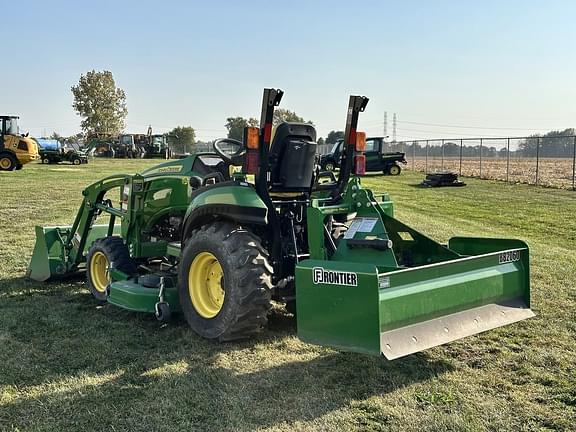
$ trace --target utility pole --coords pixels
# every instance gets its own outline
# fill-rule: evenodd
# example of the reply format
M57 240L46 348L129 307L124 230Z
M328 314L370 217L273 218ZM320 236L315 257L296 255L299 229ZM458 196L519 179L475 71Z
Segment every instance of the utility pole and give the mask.
M393 115L393 132L392 141L395 142L396 142L397 134L397 115L395 112Z
M385 110L384 115L383 132L383 136L386 137L388 135L387 130L387 113Z

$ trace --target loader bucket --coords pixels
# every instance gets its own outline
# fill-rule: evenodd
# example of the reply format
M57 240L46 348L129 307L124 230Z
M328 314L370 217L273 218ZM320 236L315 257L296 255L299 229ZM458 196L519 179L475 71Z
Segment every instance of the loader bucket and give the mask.
M76 271L77 267L74 263L70 263L67 256L67 252L65 247L66 241L72 227L71 226L53 227L47 227L35 226L36 237L36 241L32 257L27 270L27 276L33 280L44 281L57 276L62 276ZM108 225L93 225L89 232L85 250L87 250L94 240L107 236ZM119 226L114 226L114 233L119 232Z
M461 256L447 261L380 273L377 265L326 260L305 260L298 265L296 274L298 335L301 339L313 343L356 352L383 355L390 360L534 316L529 307L529 263L528 248L525 243L515 240L460 238L451 239L448 247Z
M45 227L35 226L36 237L36 241L33 253L27 272L27 276L38 281L44 281L48 279L53 275L65 273L64 256L63 246L64 242L61 229L57 227Z

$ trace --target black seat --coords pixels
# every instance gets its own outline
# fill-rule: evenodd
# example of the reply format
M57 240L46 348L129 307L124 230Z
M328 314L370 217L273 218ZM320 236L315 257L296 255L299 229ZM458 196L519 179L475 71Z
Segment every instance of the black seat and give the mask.
M271 175L270 192L303 192L310 191L315 167L315 158L317 146L315 129L311 124L291 123L284 122L277 127L270 149L269 155Z

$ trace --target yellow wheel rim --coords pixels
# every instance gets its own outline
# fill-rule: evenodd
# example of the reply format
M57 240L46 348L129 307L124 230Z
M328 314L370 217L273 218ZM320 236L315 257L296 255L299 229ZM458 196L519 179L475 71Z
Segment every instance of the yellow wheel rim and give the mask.
M108 259L104 253L97 250L92 256L90 264L90 274L92 282L93 287L99 292L104 293L110 281L109 272L108 274L109 263Z
M224 302L225 293L222 287L222 281L223 273L222 268L218 260L212 253L206 252L202 252L195 257L189 269L188 283L189 293L193 306L200 316L210 319L216 316L220 311Z
M12 163L11 159L7 157L5 157L0 159L0 167L3 169L8 169L11 167Z
M397 175L399 172L399 168L396 166L392 166L389 171L391 175Z

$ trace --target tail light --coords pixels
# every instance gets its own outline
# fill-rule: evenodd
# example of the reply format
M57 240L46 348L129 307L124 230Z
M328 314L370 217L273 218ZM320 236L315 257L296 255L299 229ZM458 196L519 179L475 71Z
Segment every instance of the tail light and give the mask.
M247 149L252 150L258 150L259 148L259 128L255 127L248 127L245 129L245 133L246 141L245 139Z
M257 174L258 170L259 162L259 156L257 152L251 151L247 151L246 155L245 155L243 171L247 174Z
M364 132L356 132L356 137L355 150L358 152L364 152L366 147L366 133Z
M366 158L364 154L354 155L354 173L357 175L364 175L366 171Z
M364 175L366 170L366 158L364 153L366 146L366 133L362 132L356 131L355 136L355 144L354 167L354 174L359 175Z
M259 167L259 156L260 136L260 132L259 128L255 127L246 127L244 130L244 141L246 145L246 152L244 160L243 172L247 174L257 174Z

